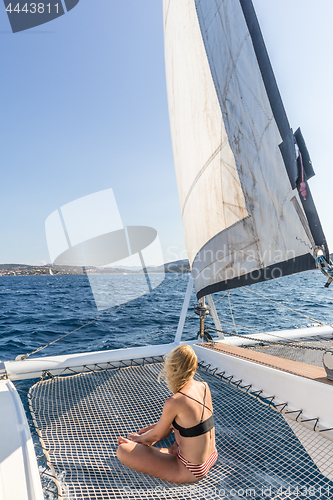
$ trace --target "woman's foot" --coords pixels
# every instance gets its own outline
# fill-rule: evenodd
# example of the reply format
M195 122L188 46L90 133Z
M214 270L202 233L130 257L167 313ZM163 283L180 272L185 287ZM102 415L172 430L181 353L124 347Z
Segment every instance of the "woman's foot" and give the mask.
M175 441L172 445L172 446L168 448L169 455L170 454L177 455L178 453L178 443Z
M141 435L138 433L131 433L129 434L128 435L128 439L132 441L136 441L135 442L137 441L136 437L137 438Z
M131 443L131 440L128 439L121 436L119 436L118 439L118 445L127 443Z
M178 451L178 446L177 442L174 442L170 447L166 448L156 448L162 453L176 455L177 455Z

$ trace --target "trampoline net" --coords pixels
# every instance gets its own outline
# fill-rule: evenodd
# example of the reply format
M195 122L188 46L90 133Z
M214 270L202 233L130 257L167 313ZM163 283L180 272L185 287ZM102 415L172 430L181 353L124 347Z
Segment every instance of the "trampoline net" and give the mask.
M216 444L219 456L216 464L204 479L191 485L175 485L131 470L118 461L116 455L118 436L127 434L159 419L164 401L170 394L165 385L156 381L163 364L154 363L56 378L38 382L29 391L30 411L41 439L41 443L58 478L62 478L62 498L67 500L142 499L172 499L271 498L278 499L295 498L328 499L333 497L333 443L306 428L300 441L296 435L296 429L279 413L255 397L202 368L197 369L196 379L208 382L212 393L216 431ZM319 469L308 453L312 447L326 467ZM174 439L170 436L162 445L170 445Z
M333 340L327 340L319 341L317 340L309 341L300 341L294 342L289 345L282 345L278 343L274 344L266 345L242 346L252 350L282 358L300 362L314 366L323 367L323 356L326 348L327 349L333 348ZM316 350L320 348L322 350Z

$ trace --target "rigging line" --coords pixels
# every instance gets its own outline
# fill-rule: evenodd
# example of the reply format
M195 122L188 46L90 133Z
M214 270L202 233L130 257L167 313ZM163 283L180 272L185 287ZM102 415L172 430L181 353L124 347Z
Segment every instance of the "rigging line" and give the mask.
M244 329L255 332L260 334L261 333L265 333L264 331L255 329L256 328L247 327L237 324L236 324L239 328ZM229 321L225 320L219 318L219 321L227 324L232 325L233 323Z
M227 296L230 291L227 292L215 301L213 301L214 303L215 304L221 300L223 298Z
M282 337L280 337L276 335L271 335L271 336L285 340L289 341L287 342L280 342L282 341L277 342L271 341L264 339L259 339L253 338L247 335L244 335L240 336L236 334L228 332L225 332L212 327L206 327L206 329L214 330L214 331L226 334L232 336L239 337L237 338L243 337L241 338L252 340L256 342L268 344L272 344L276 346L281 346L285 345L285 346L298 348L302 349L322 351L326 351L327 349L326 347L320 348L321 347L306 346L298 344L295 343L295 339L290 339ZM270 334L265 334L268 335Z
M239 328L248 330L253 331L257 333L266 333L262 331L254 328L244 326L236 324ZM213 301L214 303L215 304L225 297L230 293L230 290L227 292L222 296L215 301ZM224 320L219 318L219 321L222 322L229 324L234 324L228 321Z
M125 347L127 348L131 347L135 345L143 342L151 338L161 335L166 332L170 330L178 327L178 324L177 324L162 331L152 335L152 336L147 337L144 339ZM185 319L185 322L197 316L198 315L194 314L193 315Z
M289 310L304 317L321 325L324 325L324 323L320 321L316 320L293 309L269 298L257 292L246 287L243 287L245 290L262 297L271 302Z
M31 355L36 353L51 345L77 331L85 327L106 316L115 311L124 307L130 303L142 297L148 293L145 293L133 299L132 299L127 302L116 307L79 327L67 333L52 341L45 345L41 346L32 352L26 354L21 357L21 361L25 359ZM161 283L151 290L152 291L174 280L183 275L188 273L188 271L184 271L186 272L181 273L174 277L166 281Z
M177 327L177 325L172 326L162 331L152 335L134 343L127 346L125 347L128 348L129 348L140 343L145 342L145 341L163 334L164 333Z
M238 335L238 333L234 318L233 311L232 313L232 308L230 298L230 289L228 292L228 299L230 311L234 327L237 335Z
M174 326L145 338L141 340L127 346L125 347L129 348L140 343L145 342L145 341L163 334L164 333L172 329L177 327L179 325L174 325ZM215 301L214 302L215 305L218 302L223 298L227 296L230 292L227 292L222 296ZM185 319L185 322L197 316L194 314ZM161 311L160 311L156 308L152 308L159 312L161 312L164 314L168 314ZM246 328L253 331L257 331L259 333L263 333L261 332L250 328ZM228 323L230 322L225 322Z
M230 309L233 320L233 323L225 320L220 319L220 321L229 324L233 324L238 336L239 336L236 326L240 328L245 329L259 333L264 333L267 335L285 340L285 338L276 335L272 335L256 329L239 325L235 323L231 307L230 299L229 297L230 291L227 292L213 303L215 304L223 298L228 295ZM168 331L177 327L179 325L174 325L174 326L152 335L134 343L126 346L128 348L160 335ZM197 316L194 314L185 319L185 322ZM228 332L225 332L221 330L217 330L215 331L225 333L229 335L235 335ZM251 339L248 335L245 337ZM154 309L158 311L155 307ZM205 327L208 329L210 327ZM277 343L271 342L275 344Z

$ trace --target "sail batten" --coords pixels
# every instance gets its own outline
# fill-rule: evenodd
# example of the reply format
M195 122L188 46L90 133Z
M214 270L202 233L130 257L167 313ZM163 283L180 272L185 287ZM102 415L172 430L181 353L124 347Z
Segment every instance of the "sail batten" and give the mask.
M165 52L169 109L174 158L186 244L198 297L217 291L315 268L314 249L320 245L328 252L326 242L307 182L308 177L314 174L311 162L300 132L293 134L280 95L251 0L225 0L221 2L206 0L165 0Z

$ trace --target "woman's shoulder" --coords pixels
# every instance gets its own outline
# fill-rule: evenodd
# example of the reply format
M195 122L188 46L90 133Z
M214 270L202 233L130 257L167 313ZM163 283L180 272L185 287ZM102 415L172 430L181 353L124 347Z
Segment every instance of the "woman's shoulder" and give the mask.
M175 393L170 396L165 400L165 404L166 404L170 406L171 406L176 403L179 398L179 393Z
M176 408L178 411L179 409L179 408L185 404L186 404L186 398L180 393L182 392L179 392L175 393L171 396L165 401L165 405L167 405L167 408L171 408L169 409Z
M192 398L201 403L205 403L205 401L210 401L211 399L211 394L209 386L207 382L201 381L194 381L193 379L191 386L187 392L188 397Z
M169 404L168 405L172 406L173 405L177 405L182 399L182 394L179 392L177 392L173 394L164 402Z
M177 393L175 393L166 400L164 404L163 411L164 413L168 414L172 414L176 415L183 404L182 400L181 399L181 394Z

